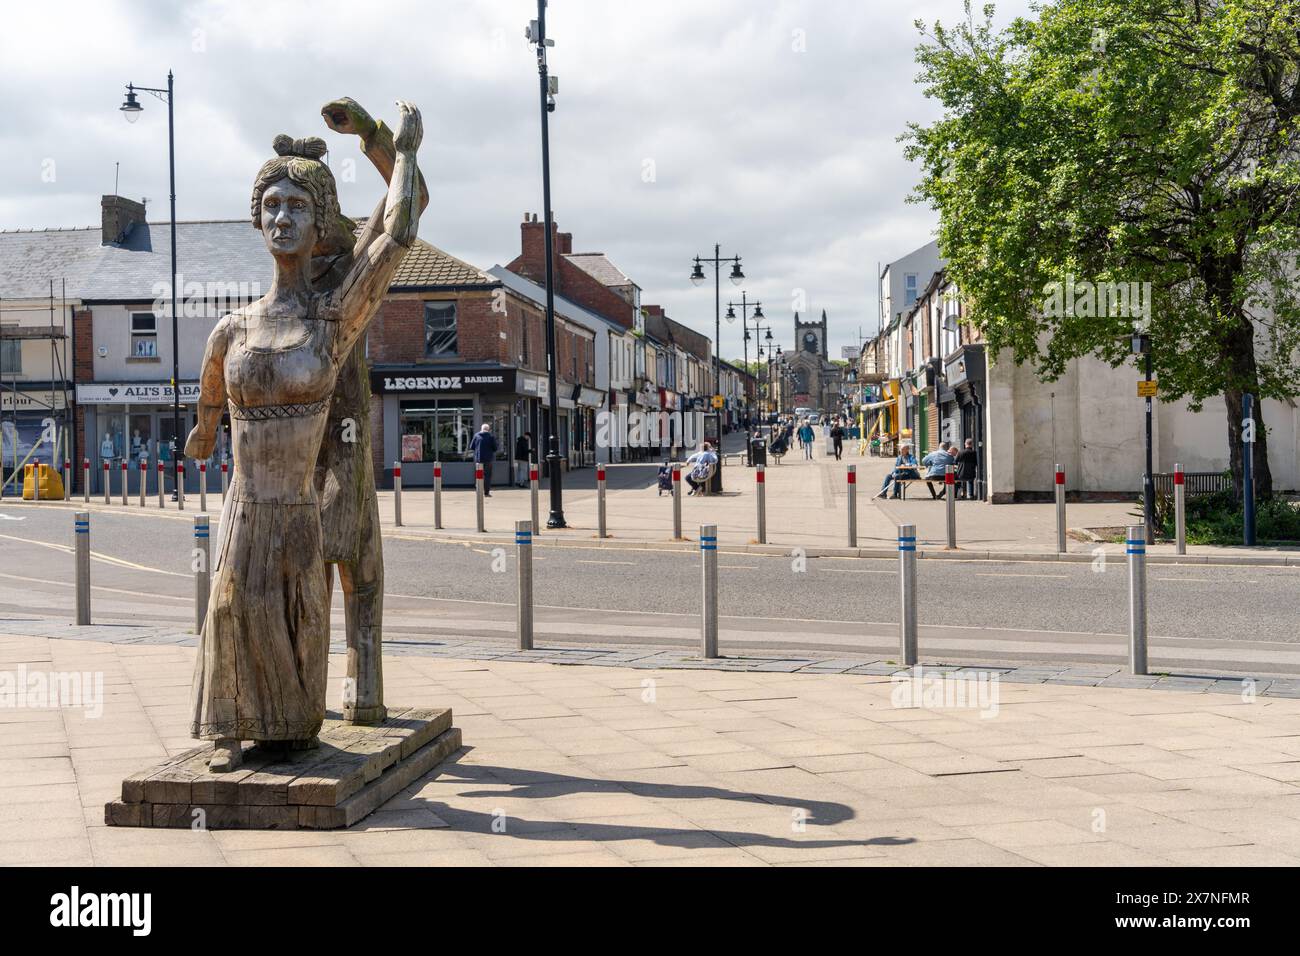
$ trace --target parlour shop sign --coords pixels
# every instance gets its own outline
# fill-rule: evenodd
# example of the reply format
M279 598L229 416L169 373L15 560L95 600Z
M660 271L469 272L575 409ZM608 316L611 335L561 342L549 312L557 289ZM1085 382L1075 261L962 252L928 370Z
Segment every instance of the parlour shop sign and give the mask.
M76 400L78 404L172 404L173 392L171 385L166 383L93 383L76 385ZM181 404L196 403L200 395L199 382L181 382L180 399Z
M417 374L400 373L378 370L372 371L371 385L374 391L380 393L462 393L487 392L514 392L516 382L515 369L496 371L421 372Z

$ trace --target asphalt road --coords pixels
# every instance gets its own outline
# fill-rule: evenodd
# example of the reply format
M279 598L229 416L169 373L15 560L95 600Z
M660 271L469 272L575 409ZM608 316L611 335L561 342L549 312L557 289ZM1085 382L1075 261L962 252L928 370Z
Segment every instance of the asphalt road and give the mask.
M1112 662L1125 658L1128 620L1126 566L1111 560L1102 571L1083 563L922 560L919 564L919 615L923 658L968 661L1070 660ZM719 556L723 651L887 653L897 649L898 573L894 560L819 558L798 564L790 558L722 552ZM1300 568L1151 565L1148 570L1152 667L1247 673L1300 673ZM700 599L699 557L695 552L537 547L535 581L539 641L561 644L640 644L675 647L697 646ZM394 533L385 537L386 638L392 640L463 638L509 641L513 638L515 570L512 548L441 543ZM145 512L92 514L92 568L96 622L182 622L192 621L191 514ZM71 513L12 503L0 509L0 631L6 618L71 614Z

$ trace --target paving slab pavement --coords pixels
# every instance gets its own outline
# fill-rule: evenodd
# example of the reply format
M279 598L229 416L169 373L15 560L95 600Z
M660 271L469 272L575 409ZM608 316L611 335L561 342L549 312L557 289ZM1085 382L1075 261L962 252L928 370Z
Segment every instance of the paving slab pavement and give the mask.
M123 769L189 748L183 721L194 658L193 647L0 635L0 669L101 674L105 692L99 717L75 708L0 707L0 865L869 865L1296 865L1300 857L1300 700L1101 686L997 683L995 711L908 698L888 676L687 669L641 669L408 655L391 655L385 666L389 700L412 706L452 706L467 743L453 758L351 830L326 833L107 829L101 807L119 789ZM330 657L330 703L341 700L344 657Z

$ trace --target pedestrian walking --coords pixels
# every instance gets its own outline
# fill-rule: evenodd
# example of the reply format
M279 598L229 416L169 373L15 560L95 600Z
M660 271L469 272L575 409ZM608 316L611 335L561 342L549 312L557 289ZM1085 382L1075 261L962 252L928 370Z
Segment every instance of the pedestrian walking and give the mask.
M515 461L516 483L518 487L525 488L529 477L529 466L532 459L532 439L531 432L524 431L516 440L514 457Z
M812 460L813 456L813 445L815 441L815 434L813 428L805 418L799 430L799 439L804 451L806 460Z
M843 448L844 434L844 430L838 418L831 429L830 436L832 440L834 456L837 461L841 460Z
M897 483L902 480L915 479L919 477L916 458L912 453L910 444L904 443L900 448L900 452L895 461L895 466L885 477L880 491L875 497L884 498L888 493L891 482L895 485L893 495L896 499L901 497L901 486Z
M945 479L947 466L955 464L955 447L941 442L937 448L922 459L921 464L926 470L925 476L927 487L933 500L945 498L946 488L942 483ZM936 493L933 484L933 479L939 480L944 489L944 493Z
M959 496L967 500L973 500L975 496L975 485L978 461L978 457L973 445L973 439L967 438L964 442L964 448L956 455L956 472L955 479L958 484Z
M485 497L491 496L491 485L492 469L497 450L497 441L491 430L491 424L484 422L480 431L471 441L470 448L475 463L482 466L484 477L484 491Z

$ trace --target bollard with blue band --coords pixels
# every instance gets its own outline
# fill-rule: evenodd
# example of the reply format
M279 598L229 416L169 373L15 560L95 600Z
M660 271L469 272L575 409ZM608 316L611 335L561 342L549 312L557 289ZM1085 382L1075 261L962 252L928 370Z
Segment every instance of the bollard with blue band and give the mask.
M708 659L718 658L718 578L717 555L717 525L707 524L700 527L700 548L702 563L703 594L702 607L702 657Z
M531 650L533 646L533 563L532 550L533 546L532 533L533 523L528 520L515 521L515 537L518 571L517 608L517 635L519 650Z
M898 549L900 557L901 606L900 625L901 663L905 666L914 666L918 660L917 581L916 534L915 525L905 524L898 527Z
M88 626L91 622L90 577L90 521L88 512L77 512L74 516L75 590L76 596L76 624Z
M1129 574L1130 646L1130 664L1132 675L1148 675L1147 636L1146 567L1146 529L1144 524L1127 527L1126 546Z
M209 517L205 515L195 516L193 525L194 545L192 553L192 563L195 576L195 634L201 633L206 618L209 601L211 577L210 566L210 556Z

